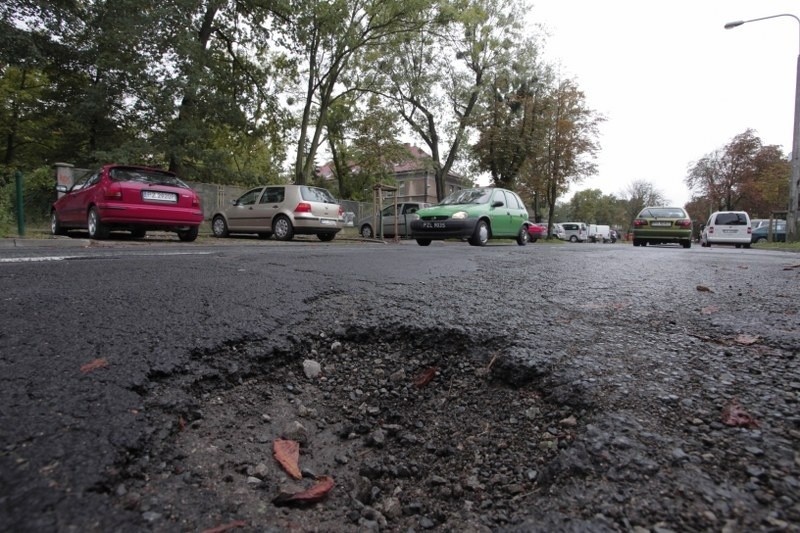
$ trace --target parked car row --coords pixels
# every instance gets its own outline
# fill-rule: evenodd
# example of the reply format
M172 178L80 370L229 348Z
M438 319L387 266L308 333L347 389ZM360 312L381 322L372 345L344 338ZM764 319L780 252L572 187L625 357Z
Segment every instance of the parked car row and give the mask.
M754 225L751 236L751 243L758 243L767 242L770 237L770 233L769 220L763 220L764 224ZM785 220L773 220L771 236L773 242L786 242L786 229L787 225Z
M134 238L143 238L148 231L174 231L182 241L195 241L204 218L199 195L173 172L141 166L109 164L81 177L70 187L58 186L59 198L53 203L50 216L53 235L63 235L72 230L84 230L94 239L102 239L117 231L128 232ZM405 237L415 239L420 246L427 246L434 240L457 238L480 247L492 239L513 239L520 245L548 237L548 225L531 221L522 199L513 191L495 187L478 187L453 192L436 205L420 202L405 202L386 206L378 216L363 219L356 224L361 237ZM288 241L296 235L316 235L323 243L332 240L345 224L345 214L342 207L327 189L306 185L283 184L256 187L247 191L225 208L217 210L210 219L213 235L220 238L235 234L254 234L260 237ZM748 248L771 237L778 242L786 241L786 221L752 220L745 211L717 211L701 226L700 246L725 245ZM690 249L692 240L692 222L685 208L655 206L642 209L633 222L633 246L674 243ZM563 221L550 227L550 235L571 242L615 242L619 234L608 226Z

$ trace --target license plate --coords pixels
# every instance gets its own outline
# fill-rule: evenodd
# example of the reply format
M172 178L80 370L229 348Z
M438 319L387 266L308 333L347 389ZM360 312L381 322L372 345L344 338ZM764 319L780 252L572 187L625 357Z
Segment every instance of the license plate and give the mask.
M723 229L723 233L730 234L734 234L738 233L738 230L734 229Z
M422 224L422 228L425 229L445 229L447 225L443 222L423 222Z
M176 203L177 201L177 194L157 191L143 191L142 194L143 199Z
M672 223L668 221L655 221L651 223L652 226L663 227L667 227L672 225Z
M323 225L336 225L336 221L332 219L321 219L320 222Z

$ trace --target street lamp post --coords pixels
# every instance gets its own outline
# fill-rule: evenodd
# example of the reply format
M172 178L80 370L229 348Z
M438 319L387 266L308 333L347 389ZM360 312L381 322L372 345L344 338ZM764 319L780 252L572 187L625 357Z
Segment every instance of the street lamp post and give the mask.
M795 99L793 137L791 159L791 175L788 210L787 215L787 242L797 242L800 235L798 228L798 209L800 201L798 197L798 189L800 185L800 49L798 53L796 72ZM800 18L791 14L779 14L770 16L747 20L730 22L725 24L725 29L731 29L747 23L781 17L790 17L796 20L800 27Z

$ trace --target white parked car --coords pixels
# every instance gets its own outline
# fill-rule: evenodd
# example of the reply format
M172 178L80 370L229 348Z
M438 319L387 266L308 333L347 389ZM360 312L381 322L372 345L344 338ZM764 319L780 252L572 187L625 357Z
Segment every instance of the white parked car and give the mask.
M752 228L749 215L743 211L719 211L712 214L703 228L701 233L700 242L701 246L705 247L709 247L713 244L718 245L733 245L737 248L745 247L749 249L752 237Z

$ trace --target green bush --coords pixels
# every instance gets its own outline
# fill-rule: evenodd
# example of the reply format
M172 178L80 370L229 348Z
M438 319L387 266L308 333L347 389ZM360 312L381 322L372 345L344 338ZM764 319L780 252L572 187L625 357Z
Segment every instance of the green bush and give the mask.
M24 221L26 225L42 226L47 224L51 204L56 199L54 170L49 167L41 167L29 172L22 172ZM17 213L16 169L2 168L0 172L0 236L6 237L17 233L18 220Z

